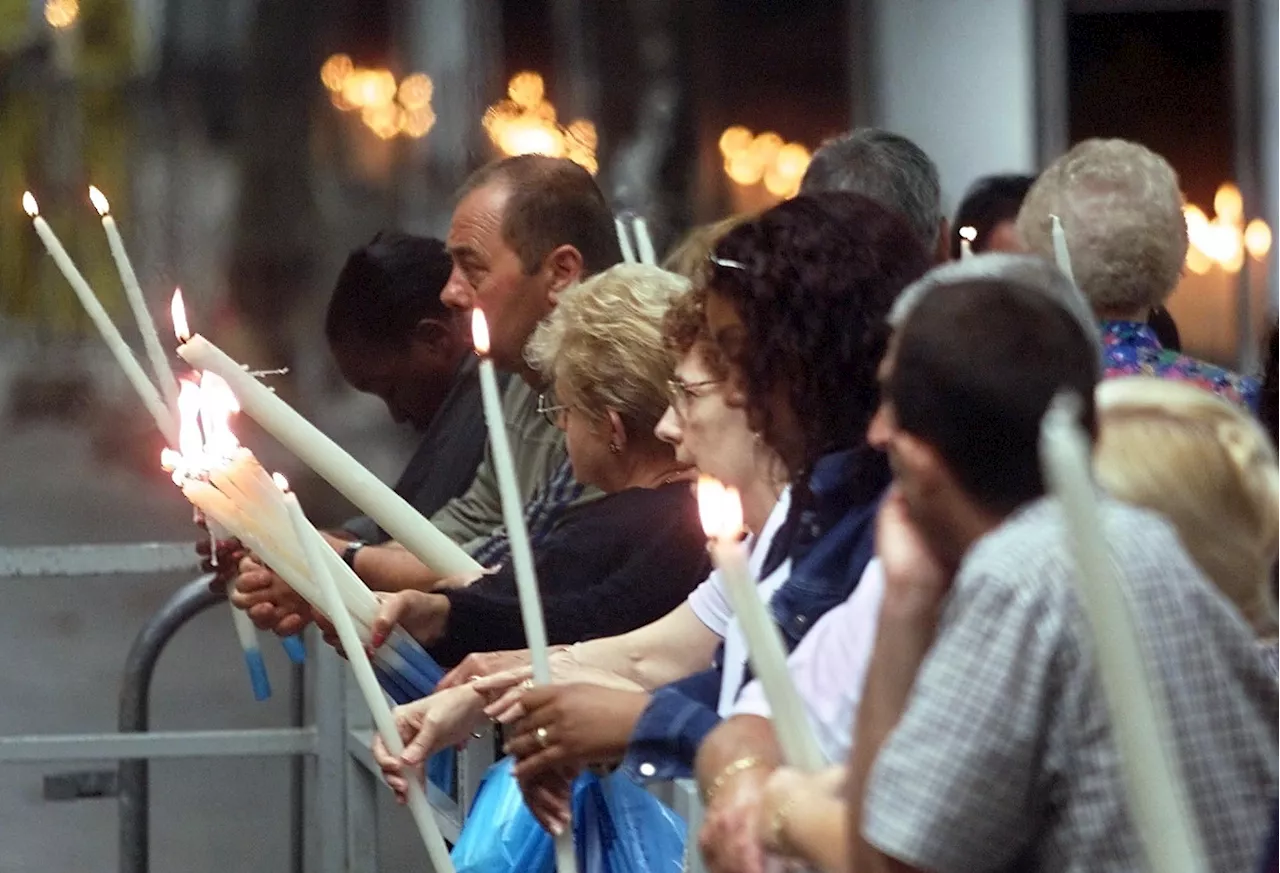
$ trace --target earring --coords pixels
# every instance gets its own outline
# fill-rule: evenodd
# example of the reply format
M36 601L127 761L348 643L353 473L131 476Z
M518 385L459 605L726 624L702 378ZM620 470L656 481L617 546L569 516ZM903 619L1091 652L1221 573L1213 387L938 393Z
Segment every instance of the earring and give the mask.
M609 451L613 454L620 454L622 450L620 446L615 442L610 442L608 447Z

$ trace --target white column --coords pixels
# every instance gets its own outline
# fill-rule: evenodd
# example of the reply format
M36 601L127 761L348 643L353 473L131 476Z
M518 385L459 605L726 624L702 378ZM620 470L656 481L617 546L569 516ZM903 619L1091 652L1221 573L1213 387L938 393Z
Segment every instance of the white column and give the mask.
M1033 172L1036 168L1036 136L1033 14L1030 0L873 0L871 12L874 124L911 138L935 160L941 175L944 209L950 215L964 189L978 176L1001 172Z

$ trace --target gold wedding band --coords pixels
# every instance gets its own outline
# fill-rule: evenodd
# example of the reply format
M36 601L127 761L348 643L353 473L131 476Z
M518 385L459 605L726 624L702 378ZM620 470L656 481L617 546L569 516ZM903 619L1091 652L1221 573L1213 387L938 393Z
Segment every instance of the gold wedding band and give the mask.
M545 727L539 727L535 730L534 734L539 744L543 749L547 749L550 746L549 733Z

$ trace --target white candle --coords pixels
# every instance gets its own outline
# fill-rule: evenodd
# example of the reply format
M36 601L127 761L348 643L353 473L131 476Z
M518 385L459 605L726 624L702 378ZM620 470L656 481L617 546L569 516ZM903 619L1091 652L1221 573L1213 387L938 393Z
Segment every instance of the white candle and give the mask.
M646 220L641 216L633 216L632 224L636 239L636 243L638 262L646 265L657 266L657 261L656 253L648 229Z
M311 577L317 582L322 594L321 607L331 618L361 692L370 710L378 732L389 752L397 757L403 755L404 747L389 704L383 694L356 628L343 605L337 584L328 571L323 552L327 549L307 519L294 495L290 493L283 498L296 538L302 545ZM449 873L454 870L448 850L426 799L423 784L411 777L408 781L408 807L426 848L433 870Z
M1040 452L1046 481L1060 505L1078 570L1074 575L1078 598L1092 632L1097 666L1108 709L1134 825L1149 860L1148 869L1171 873L1199 873L1208 869L1195 821L1191 816L1177 762L1168 754L1170 730L1162 693L1148 675L1121 580L1106 543L1090 471L1090 449L1079 422L1080 400L1074 395L1058 395L1044 416L1041 429Z
M702 522L709 539L709 548L714 564L720 573L746 642L750 664L767 697L780 744L788 765L816 773L827 765L807 718L805 709L788 672L785 647L778 630L759 594L749 571L746 548L738 539L742 529L742 509L738 493L709 477L702 477L698 484L697 495Z
M34 228L56 265L73 289L91 320L134 389L140 397L170 446L177 445L178 433L176 423L171 412L122 337L98 299L46 221L39 215L38 206L30 192L25 192L23 199L24 209L32 219Z
M627 229L623 221L620 217L615 217L615 227L620 248L624 263L632 264L636 262L636 256L631 244Z
M1068 245L1060 218L1056 215L1051 215L1051 232L1052 244L1056 265L1073 283L1075 282Z
M961 260L966 260L973 257L972 244L976 238L977 232L975 228L971 226L964 226L959 229L958 233L961 238L960 249Z
M410 552L442 576L470 575L480 569L479 565L457 545L442 534L401 497L227 355L197 334L178 348L179 355L193 367L217 373L232 387L244 410L277 439L370 517Z
M176 408L177 396L177 387L175 378L158 335L155 323L147 307L143 293L129 258L115 220L111 214L108 199L94 186L89 186L90 199L101 217L102 224L129 303L137 322L156 382L159 386L170 409Z
M524 507L517 484L493 362L488 356L489 340L487 325L483 312L477 308L472 313L473 342L480 359L478 370L484 411L515 577L521 614L529 650L534 681L539 684L551 684L547 635L529 539L523 513ZM555 840L558 873L572 873L577 870L572 827L571 823Z

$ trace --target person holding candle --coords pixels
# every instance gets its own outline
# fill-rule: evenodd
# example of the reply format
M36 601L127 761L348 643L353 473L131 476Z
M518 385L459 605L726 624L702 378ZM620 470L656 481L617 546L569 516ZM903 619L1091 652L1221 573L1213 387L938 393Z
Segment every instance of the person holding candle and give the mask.
M742 374L741 402L764 443L777 452L794 484L787 516L758 574L767 581L788 557L791 569L764 590L788 648L794 647L826 610L845 599L861 580L871 555L871 521L888 476L881 458L865 444L865 427L876 401L874 370L888 333L883 320L899 291L926 269L929 259L904 220L864 196L830 191L789 200L728 233L715 248L706 299L707 328L717 347ZM737 629L728 625L725 656L712 668L656 690L637 719L618 769L639 782L691 774L695 750L748 676L744 645L732 646ZM521 759L521 781L533 784L545 773L575 762L539 754L538 727L553 737L561 725L581 730L560 704L574 692L572 686L526 691L521 705L529 713L515 725L508 748ZM754 760L723 761L725 798L751 789ZM540 816L555 816L543 805ZM542 802L527 791L526 801Z
M396 423L406 422L423 435L394 488L419 511L428 516L468 488L481 459L486 430L480 408L475 356L471 352L468 324L439 300L453 266L441 240L393 232L381 232L369 243L352 252L338 276L325 318L325 337L343 378L356 390L380 397ZM262 568L248 569L235 586L233 600L261 623L275 620L275 608L285 613L308 614L280 579ZM354 543L384 543L390 538L366 515L347 520L334 535ZM237 573L238 557L222 553L216 569ZM208 541L196 544L198 551L207 555Z
M536 546L566 510L598 498L601 492L575 481L565 451L563 434L538 411L541 376L524 361L523 348L540 321L551 312L564 289L620 260L612 213L593 177L572 161L527 154L498 161L477 170L463 185L445 244L454 265L440 298L450 309L467 314L474 305L484 310L491 327L491 354L499 370L520 377L509 379L502 397L530 534ZM494 469L486 446L485 455L467 491L447 503L429 519L440 532L461 545L483 566L495 566L506 560L508 551ZM353 548L343 537L329 540L374 591L431 590L442 582L441 575L395 543ZM263 598L273 609L261 608L260 626L284 634L306 623L308 616Z
M652 431L666 407L671 364L661 340L661 319L670 304L688 291L687 281L652 266L619 265L564 291L555 312L541 324L528 345L529 359L556 393L542 410L564 430L575 479L596 486L607 496L566 513L533 551L550 642L564 643L631 630L671 611L705 574L707 559L690 488L690 470ZM419 640L440 663L450 667L472 651L512 648L524 641L512 565L508 564L470 584L427 592L408 590L386 597L372 631L375 646L397 623Z
M556 698L557 706L572 714L576 732L550 731L548 752L587 762L608 760L623 755L636 720L655 688L711 667L732 615L722 584L714 571L685 602L656 622L625 634L558 647L550 661L557 682L577 682L570 698ZM742 401L742 379L710 340L702 310L704 290L698 289L674 302L663 320L664 342L678 362L670 388L670 403L655 432L674 447L677 460L732 485L742 493L745 527L752 533L752 565L758 569L786 515L785 469L776 454L750 429ZM471 654L441 681L438 693L396 712L413 754L408 761L380 758L392 786L401 786L403 764L415 765L424 755L465 739L486 713L501 723L512 723L524 714L521 683L528 675L528 650ZM790 563L785 560L774 575L784 579Z
M1118 139L1092 139L1079 143L1037 177L1018 215L1017 229L1029 252L1052 259L1051 216L1059 216L1068 246L1074 278L1100 320L1105 347L1104 376L1149 375L1195 384L1251 409L1257 409L1258 381L1164 348L1147 322L1152 309L1162 305L1172 292L1182 273L1188 241L1177 174L1164 158L1138 144Z
M974 181L965 192L956 211L952 226L958 228L971 227L975 233L971 243L972 253L977 254L990 251L1021 252L1023 247L1014 223L1024 198L1035 180L1035 176L1011 173L985 176ZM961 255L961 238L958 233L951 236L950 251L952 260L959 260Z
M846 852L831 852L829 832L798 843L802 799L777 798L774 848L833 870L1131 870L1141 866L1139 845L1128 810L1092 650L1108 641L1092 639L1076 597L1073 560L1059 509L1044 493L1038 446L1041 416L1064 385L1083 399L1083 426L1094 431L1093 390L1099 374L1095 343L1068 309L1016 281L940 280L904 314L881 369L883 398L868 439L888 453L896 484L879 515L876 550L885 574L885 592L847 775ZM1102 506L1109 545L1133 609L1148 666L1167 693L1171 748L1185 781L1212 870L1248 869L1263 838L1275 785L1276 681L1257 651L1251 629L1196 568L1168 523L1145 511L1104 499Z

